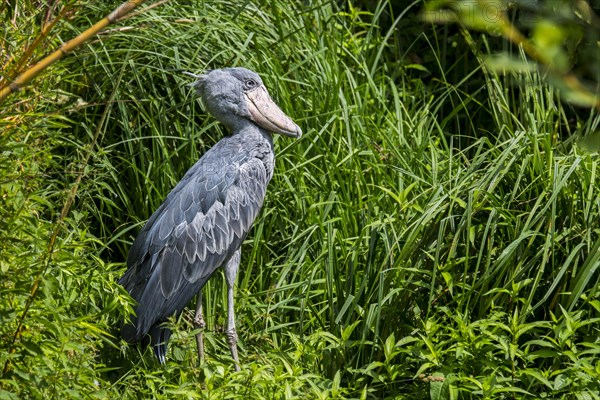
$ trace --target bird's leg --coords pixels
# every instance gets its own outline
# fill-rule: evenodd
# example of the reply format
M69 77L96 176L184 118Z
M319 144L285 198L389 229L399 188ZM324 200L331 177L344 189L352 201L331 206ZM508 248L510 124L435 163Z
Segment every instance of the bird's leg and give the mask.
M200 330L196 335L196 339L200 364L204 361L204 352L203 331L206 325L203 317L202 302L202 290L200 289L197 295L197 301L196 310L194 318L194 324L195 328Z
M235 370L239 372L240 368L237 347L237 334L235 324L234 299L234 286L240 259L240 250L238 249L227 263L224 269L227 286L228 305L227 320L227 332L226 330L227 339L233 360L235 364Z
M228 321L226 334L231 354L235 364L235 370L238 371L240 370L238 353L237 348L237 334L235 324L234 303L234 299L233 286L228 287Z

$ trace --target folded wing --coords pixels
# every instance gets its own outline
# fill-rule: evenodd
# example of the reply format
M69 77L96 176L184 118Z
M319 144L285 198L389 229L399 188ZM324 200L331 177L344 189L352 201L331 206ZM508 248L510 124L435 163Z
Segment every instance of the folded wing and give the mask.
M205 170L201 162L195 165L169 195L165 201L151 217L134 242L128 257L128 270L119 282L123 285L137 302L136 315L131 322L123 327L122 334L124 339L131 343L141 340L149 331L156 332L160 324L173 314L180 313L210 277L240 246L262 206L269 177L261 160L252 158ZM153 345L159 339L152 338Z

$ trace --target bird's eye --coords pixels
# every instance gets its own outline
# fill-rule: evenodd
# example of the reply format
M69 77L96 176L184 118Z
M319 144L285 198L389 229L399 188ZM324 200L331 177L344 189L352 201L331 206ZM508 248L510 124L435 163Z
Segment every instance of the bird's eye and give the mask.
M246 88L251 89L257 86L257 82L255 80L251 79L246 79L244 83Z

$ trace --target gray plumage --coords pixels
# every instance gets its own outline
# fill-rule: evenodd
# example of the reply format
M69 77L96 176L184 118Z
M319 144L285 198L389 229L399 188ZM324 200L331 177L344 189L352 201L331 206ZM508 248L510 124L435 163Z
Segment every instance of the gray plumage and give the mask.
M239 263L239 249L261 208L265 197L267 185L273 174L274 156L271 132L299 138L301 131L271 100L259 76L252 71L242 68L227 68L200 75L193 85L201 96L208 111L232 131L232 135L224 138L211 148L189 170L147 222L132 245L127 260L128 270L119 281L137 302L136 315L122 329L122 338L131 343L142 341L147 335L161 363L165 362L166 347L171 331L161 325L171 316L179 314L219 267L229 265L234 277ZM237 337L234 324L229 329L234 337L229 341L233 348ZM197 313L203 322L200 297ZM237 350L232 349L232 354L237 365Z

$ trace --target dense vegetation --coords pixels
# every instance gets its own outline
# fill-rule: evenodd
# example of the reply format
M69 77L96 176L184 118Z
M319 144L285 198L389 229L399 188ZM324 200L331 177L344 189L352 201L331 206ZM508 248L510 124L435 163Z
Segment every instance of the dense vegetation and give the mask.
M536 398L600 399L600 280L599 111L590 103L571 105L558 95L571 92L561 79L566 71L598 83L599 69L580 70L592 45L583 33L573 48L573 69L544 74L517 48L506 76L482 60L506 45L502 38L446 25L431 25L419 17L423 3L306 1L302 2L160 1L103 33L0 105L0 398L326 398L473 399ZM128 346L119 339L117 326L132 309L128 296L116 282L125 269L124 259L136 233L192 163L227 132L204 112L179 70L198 71L226 66L246 66L260 73L277 102L306 132L300 141L276 138L277 168L262 212L244 246L236 294L237 325L241 341L242 372L234 372L223 333L225 283L217 275L204 290L208 323L206 363L198 363L190 310L177 321L166 367L159 366L149 350ZM7 2L1 3L3 83L111 11L118 2Z

